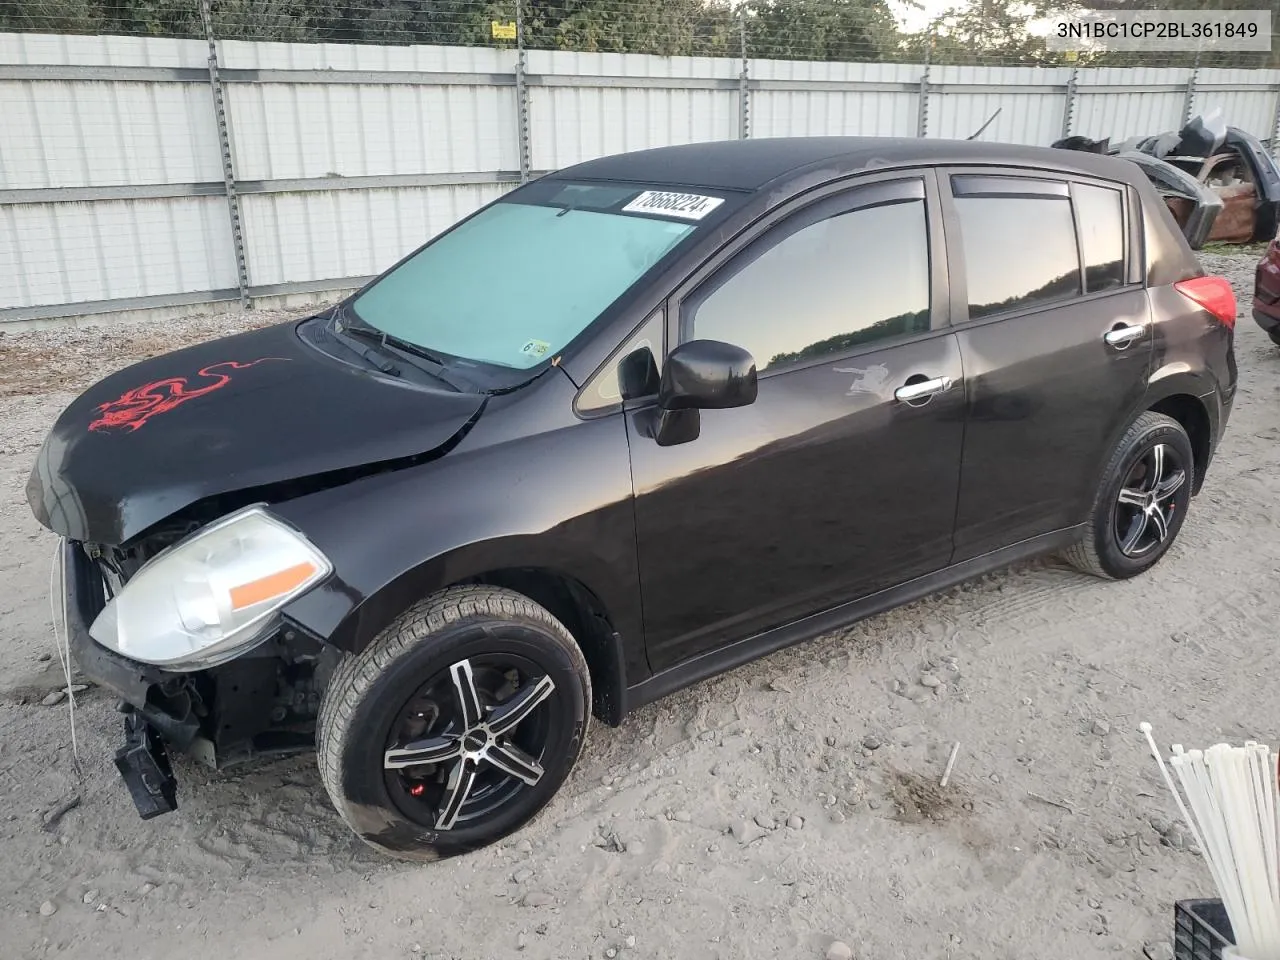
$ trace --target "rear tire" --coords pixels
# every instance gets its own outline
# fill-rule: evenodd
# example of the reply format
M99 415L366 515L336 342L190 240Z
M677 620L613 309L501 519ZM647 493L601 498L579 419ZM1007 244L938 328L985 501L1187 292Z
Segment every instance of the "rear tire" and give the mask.
M325 692L317 724L318 761L323 782L339 815L364 842L396 858L425 861L441 859L484 847L520 828L543 808L566 779L581 753L591 713L591 684L583 654L566 628L542 607L515 591L482 586L449 587L410 608L359 655L347 657L338 667Z
M1280 346L1280 329L1269 331L1267 334L1271 341L1278 346Z
M1171 546L1184 521L1194 485L1194 455L1186 431L1176 420L1150 410L1137 418L1120 440L1104 472L1082 540L1063 553L1066 560L1081 571L1109 579L1125 579L1149 570Z

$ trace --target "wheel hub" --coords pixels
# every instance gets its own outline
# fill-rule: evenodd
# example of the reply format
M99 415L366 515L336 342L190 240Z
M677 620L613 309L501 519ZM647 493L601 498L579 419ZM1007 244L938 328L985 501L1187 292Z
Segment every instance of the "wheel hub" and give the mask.
M1174 494L1185 484L1186 472L1180 465L1176 451L1170 445L1161 443L1155 445L1132 466L1122 485L1115 504L1113 530L1122 553L1131 558L1141 557L1166 542L1177 506Z
M544 773L540 760L515 743L513 737L518 726L555 692L555 682L547 675L520 683L513 694L500 700L482 695L471 660L461 660L449 666L451 704L441 706L442 732L430 736L429 732L404 742L393 742L384 753L384 769L401 772L402 778L413 778L414 772L445 773L445 782L435 808L434 827L440 831L453 829L468 802L483 791L476 782L483 776L514 782L516 787L537 785ZM427 803L424 782L418 777L405 787L409 796Z

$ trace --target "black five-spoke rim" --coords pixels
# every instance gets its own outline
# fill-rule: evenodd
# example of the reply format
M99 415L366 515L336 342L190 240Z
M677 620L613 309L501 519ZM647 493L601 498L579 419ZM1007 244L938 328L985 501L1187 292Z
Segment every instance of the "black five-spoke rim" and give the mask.
M1122 485L1115 505L1113 525L1114 535L1122 553L1129 558L1139 558L1160 546L1168 539L1177 505L1175 494L1186 482L1186 473L1176 449L1167 444L1157 443L1131 467Z
M451 830L496 812L525 788L537 785L545 773L542 765L552 719L541 707L556 691L555 682L523 657L475 657L458 661L418 689L391 727L383 759L387 784L404 813L438 831Z

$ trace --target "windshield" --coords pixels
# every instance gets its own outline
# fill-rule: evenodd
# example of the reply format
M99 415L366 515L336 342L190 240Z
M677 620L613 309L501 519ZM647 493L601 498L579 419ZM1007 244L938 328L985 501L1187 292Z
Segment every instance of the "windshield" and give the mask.
M486 209L426 247L382 277L351 304L360 321L430 352L521 369L532 367L558 353L662 257L696 228L697 223L723 201L717 197L662 193L619 184L593 185L544 182Z

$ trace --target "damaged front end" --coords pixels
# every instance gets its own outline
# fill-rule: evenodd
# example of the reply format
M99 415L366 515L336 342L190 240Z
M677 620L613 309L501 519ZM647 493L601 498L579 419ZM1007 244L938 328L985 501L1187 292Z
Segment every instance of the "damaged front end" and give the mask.
M430 377L393 377L379 367L345 362L325 316L255 330L144 360L93 385L64 409L38 453L26 488L35 519L63 539L64 600L71 656L83 675L119 695L126 716L126 742L116 761L144 817L174 809L174 790L165 749L183 750L218 769L259 755L309 748L324 681L338 653L288 620L288 605L332 577L332 564L304 533L281 519L269 505L443 456L478 420L488 397Z
M185 752L217 770L262 756L310 749L321 692L339 654L274 614L263 618L225 660L193 649L199 641L190 642L173 665L148 662L128 655L132 645L154 660L157 648L148 648L146 630L122 629L118 613L114 648L105 625L112 621L111 608L120 605L125 589L143 576L155 576L156 561L171 557L174 546L190 540L193 524L164 526L128 549L63 540L61 560L66 630L71 656L84 676L119 696L126 740L114 760L140 815L145 819L176 809L176 786L166 747ZM209 622L219 615L212 607L200 605L208 598L190 597L182 621L193 637L211 635ZM271 605L262 592L279 586L256 587L258 593L240 598ZM175 581L178 592L186 586Z

